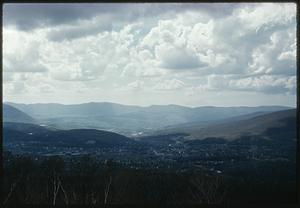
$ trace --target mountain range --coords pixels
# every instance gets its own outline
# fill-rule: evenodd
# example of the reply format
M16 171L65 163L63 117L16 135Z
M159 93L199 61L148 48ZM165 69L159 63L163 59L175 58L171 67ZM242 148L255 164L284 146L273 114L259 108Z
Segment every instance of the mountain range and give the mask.
M194 122L197 125L201 123L206 125L216 123L222 120L235 119L241 116L245 116L253 114L263 114L271 112L290 109L289 107L281 106L238 107L215 107L211 106L197 107L188 107L176 105L154 105L146 107L124 105L106 102L98 103L88 103L72 105L54 104L56 103L46 104L27 104L7 103L3 104L5 108L14 108L26 114L36 122L40 124L66 130L80 128L104 130L111 131L129 136L140 135L148 135L159 129L163 129L178 125L181 126L185 124L189 125ZM4 116L4 121L24 122L23 117L15 116L13 120L7 120L8 116ZM29 121L28 123L33 123L33 121Z
M102 147L111 146L126 145L135 143L135 141L122 135L115 133L111 132L92 129L83 129L61 130L54 130L39 126L35 124L31 124L11 122L4 122L3 129L4 143L18 142L35 143L38 145L46 146L51 145L51 146L70 147L86 148L87 147Z
M14 122L31 123L36 123L36 120L27 114L20 110L10 105L4 104L3 105L3 121L6 122Z
M270 129L283 128L289 127L292 129L296 129L296 109L291 109L289 110L285 110L262 114L251 114L247 116L241 116L234 119L223 120L213 124L204 125L201 123L198 125L194 123L190 125L176 126L176 128L169 128L165 133L184 133L191 135L187 138L195 139L216 138L223 138L227 140L234 140L240 138L244 136L255 136L263 134ZM161 135L164 131L160 131Z
M101 103L91 103L79 105L39 104L26 105L24 104L3 104L3 128L4 142L16 141L37 142L41 142L45 144L65 145L82 146L88 147L92 146L123 145L133 144L139 141L154 141L160 144L167 144L177 138L183 138L187 141L195 140L202 141L219 142L224 140L229 141L238 141L242 138L248 139L253 137L261 139L270 139L279 137L285 139L296 139L296 110L281 106L243 107L205 107L191 108L180 106L171 105L167 106L152 106L148 107L126 106L117 104ZM131 135L121 134L124 129L128 132L133 132L141 129L141 124L148 128L148 134L142 133ZM90 124L97 118L99 123ZM97 128L91 128L94 124ZM171 122L174 117L176 121ZM104 125L95 125L100 123ZM114 128L110 131L108 128Z

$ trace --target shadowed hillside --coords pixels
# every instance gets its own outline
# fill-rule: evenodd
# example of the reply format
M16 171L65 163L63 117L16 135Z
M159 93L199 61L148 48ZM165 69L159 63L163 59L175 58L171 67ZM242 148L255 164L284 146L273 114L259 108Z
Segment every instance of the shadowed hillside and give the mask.
M35 119L32 118L32 117L18 109L12 106L5 104L3 104L3 121L6 122L14 122L31 123L36 123Z
M134 141L124 136L111 132L92 129L84 129L62 130L52 130L36 125L31 124L15 123L4 123L3 135L5 143L10 142L22 141L23 142L36 142L36 145L45 145L47 144L53 146L75 146L79 147L83 146L87 147L92 146L92 147L104 145L111 145L109 146L118 145L122 145L127 144L135 142Z
M287 110L269 113L262 115L255 116L249 119L244 119L236 121L232 119L234 121L224 121L217 124L205 125L200 124L196 125L195 123L190 126L185 124L183 127L178 126L172 130L167 130L167 132L170 131L181 133L186 133L191 135L185 138L202 139L213 137L216 138L223 138L229 140L233 140L239 138L243 136L260 135L267 131L270 128L282 127L288 124L291 128L295 128L296 120L296 110L292 109L293 110Z
M134 136L138 134L148 135L159 129L172 125L177 125L194 122L210 123L218 121L222 119L227 119L236 116L240 116L260 112L270 112L288 109L288 107L280 106L239 107L215 107L211 106L197 107L194 108L176 105L154 105L146 107L124 105L106 102L100 103L96 103L88 103L72 105L53 104L24 104L8 103L11 105L38 119L40 123L60 129L71 129L80 128L105 130L123 134L127 136Z

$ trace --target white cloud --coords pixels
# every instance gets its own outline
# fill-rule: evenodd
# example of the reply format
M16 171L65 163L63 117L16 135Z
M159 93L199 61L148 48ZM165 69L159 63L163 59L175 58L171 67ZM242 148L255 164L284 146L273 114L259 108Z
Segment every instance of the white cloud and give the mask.
M26 85L25 86L24 82L15 81L5 85L4 88L4 97L7 94L11 94L16 95L24 93L28 91Z
M47 68L40 59L40 51L42 50L41 45L41 41L38 33L37 37L23 32L18 32L13 30L9 30L3 29L3 67L6 72L45 72L48 70Z
M264 76L256 77L250 77L237 80L231 80L229 83L229 87L233 88L234 89L246 90L255 91L259 91L267 93L290 93L294 94L296 91L296 78L295 76L287 77L279 77L275 76L263 75Z
M102 14L102 15L97 16L89 20L80 20L75 24L68 25L64 24L55 28L48 33L47 36L51 41L58 41L71 40L88 36L97 34L104 31L108 31L112 29L112 26L111 15L106 14Z
M259 92L267 94L276 94L285 93L296 94L296 76L290 76L286 77L281 75L265 75L242 77L238 75L207 75L207 82L199 85L195 87L192 87L189 93L192 94L196 91L227 91L225 90L234 91L246 91Z
M127 99L125 95L121 94L140 93L140 100L148 98L152 91L153 100L159 101L160 93L170 93L173 101L177 97L179 103L182 103L182 93L188 95L195 95L194 102L202 100L202 96L212 99L216 92L255 93L266 96L277 94L295 94L296 88L296 4L273 3L255 4L219 4L214 6L204 5L198 9L192 4L180 10L182 5L168 7L168 12L163 13L159 5L154 6L160 11L151 11L156 15L144 14L142 12L150 12L151 4L138 12L131 15L117 14L108 12L95 14L89 18L78 19L72 22L66 21L60 24L52 24L45 26L21 31L17 28L4 26L3 33L3 63L5 96L13 97L24 88L22 99L29 99L36 94L34 99L46 92L51 93L51 99L73 96L72 100L81 99ZM215 13L223 8L226 10L219 16ZM78 93L83 92L85 98L79 98ZM134 98L128 98L131 102Z
M208 65L207 63L201 59L201 55L197 49L201 47L201 51L204 47L204 44L211 45L212 41L208 40L211 32L212 25L212 21L206 24L198 23L196 25L186 26L181 16L174 20L160 20L157 26L151 29L151 30L143 39L140 47L149 49L153 51L160 67L170 69L189 69L200 68Z
M165 80L156 84L154 87L155 90L174 90L178 89L183 88L185 84L180 80L176 79L172 79L170 80Z
M43 84L40 88L40 92L43 93L50 93L54 92L54 90L53 86L52 86L48 84Z
M251 6L248 6L244 8L238 9L236 13L237 18L242 22L245 23L245 26L252 30L255 29L256 31L263 27L272 27L276 25L284 25L288 23L294 19L296 15L296 8L295 4L287 4L261 3L263 4L258 4L257 3L255 7ZM265 12L267 11L272 11L270 12Z
M296 52L295 50L293 51L289 51L283 52L278 56L278 60L295 60L296 58Z
M172 69L189 69L200 68L208 65L206 63L201 61L199 56L191 51L186 49L186 48L175 47L167 44L162 44L156 47L155 48L155 53L159 61L159 66L163 68Z
M252 55L252 63L250 63L250 70L256 73L275 74L279 74L296 75L296 66L295 51L291 52L291 51L286 52L285 49L291 49L291 45L296 44L293 43L294 39L289 37L290 36L288 32L293 33L290 31L279 31L273 33L270 38L270 42L260 46L254 49Z
M220 75L209 75L207 79L207 83L208 89L213 89L220 90L228 88L228 84L230 79L228 76Z
M142 89L142 88L144 84L144 82L142 81L137 80L137 81L132 82L127 85L128 88L129 86L129 88L134 90L138 90Z

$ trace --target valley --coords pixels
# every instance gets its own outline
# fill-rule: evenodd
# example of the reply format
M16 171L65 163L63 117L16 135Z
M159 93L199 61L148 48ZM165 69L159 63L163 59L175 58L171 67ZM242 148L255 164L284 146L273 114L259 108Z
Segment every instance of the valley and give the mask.
M151 112L149 116L134 115L134 119L145 120L145 122L135 121L141 125L135 125L131 120L123 125L122 118L111 115L112 119L106 119L102 118L101 122L106 123L107 127L115 126L116 131L104 128L91 128L89 120L95 118L91 115L84 118L80 115L80 125L68 121L69 126L63 124L61 119L57 117L41 117L27 109L14 107L4 104L3 142L5 167L10 171L10 167L17 161L28 160L38 168L41 168L40 164L56 158L60 159L64 165L62 176L75 175L76 165L85 158L89 158L86 165L99 164L97 167L105 169L107 161L112 161L116 170L114 171L115 177L125 177L125 172L129 171L132 176L139 173L150 181L144 183L149 185L158 179L148 176L147 172L154 172L160 177L167 177L163 180L177 180L185 174L189 178L181 179L183 184L190 184L187 189L192 189L196 182L186 181L201 176L200 182L206 177L213 179L222 178L227 191L230 196L227 200L239 202L238 198L248 201L257 202L253 195L248 192L248 183L253 183L253 189L262 196L261 201L269 200L262 186L271 187L278 182L284 191L291 196L296 192L292 185L295 180L296 156L296 110L285 107L260 107L254 108L238 107L227 110L231 113L223 113L220 119L213 118L206 115L212 115L218 110L214 108L210 113L205 106L206 116L198 118L174 112L174 105L170 109L164 105L163 110ZM159 124L152 124L151 128L143 129L143 125L153 119L150 123L159 118ZM291 199L276 189L275 193L283 196L282 201ZM218 189L218 193L213 200L221 200L222 191ZM122 135L122 128L126 129L130 124L134 127ZM155 185L151 191L147 192L143 201L159 186ZM130 185L125 189L131 189L135 193L139 188ZM104 113L111 114L104 109L98 108L98 114ZM70 115L63 115L70 121L75 118ZM176 122L168 122L174 117L178 118ZM170 190L176 185L166 184ZM196 200L185 196L184 200ZM172 111L172 117L165 116ZM166 194L172 196L176 191ZM190 122L186 122L186 118L190 118ZM185 122L175 124L180 120ZM244 190L242 196L239 190ZM75 110L69 111L76 114ZM190 194L196 194L193 190ZM133 201L139 199L134 197ZM137 180L133 178L129 180Z
M172 131L170 126L164 131L153 131L151 136L136 135L132 137L123 136L119 134L104 130L88 129L88 123L85 129L62 130L44 125L30 123L4 122L4 145L5 151L9 151L15 154L23 154L43 156L54 156L71 157L81 155L93 155L102 160L108 159L112 159L122 164L129 164L137 168L147 167L149 163L156 166L167 163L167 167L171 167L181 169L193 169L197 168L221 172L224 172L225 166L253 160L258 161L274 161L278 160L291 161L295 161L296 131L295 121L296 111L292 109L290 110L280 110L284 107L276 107L277 111L266 112L262 113L260 107L257 112L248 114L249 110L244 112L245 115L233 117L221 120L208 122L203 126L203 122L197 123L177 125ZM39 119L31 119L37 123ZM159 132L165 134L156 134Z

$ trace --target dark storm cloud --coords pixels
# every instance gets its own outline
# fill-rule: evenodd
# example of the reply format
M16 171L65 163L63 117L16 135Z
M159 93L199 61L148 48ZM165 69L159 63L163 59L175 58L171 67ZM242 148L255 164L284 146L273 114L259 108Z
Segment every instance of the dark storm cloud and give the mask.
M29 102L86 102L86 100L109 100L144 105L168 102L179 104L189 103L193 105L205 104L218 105L226 101L226 105L263 104L274 104L273 99L279 104L295 105L296 81L296 5L288 4L200 3L180 3L154 4L150 3L84 4L39 4L4 4L3 49L4 92L7 98L20 102L25 99ZM218 91L227 96L216 96ZM140 99L136 99L136 93L139 93ZM244 94L248 99L242 99Z
M3 11L3 21L5 25L14 25L20 30L30 30L38 27L53 26L64 24L70 24L74 23L79 20L89 19L98 14L110 12L116 12L119 8L114 6L111 4L52 4L5 4Z
M112 23L109 21L101 21L101 20L96 23L98 24L90 24L84 25L80 24L73 26L69 26L58 29L54 29L49 32L47 36L49 40L53 41L57 41L57 42L65 40L70 40L78 38L96 34L101 32L104 31L110 31L112 28Z
M74 4L76 3L71 4L29 3L27 4L4 4L3 11L3 19L4 25L15 25L17 29L26 31L40 27L44 27L55 26L63 24L73 24L80 20L86 20L98 15L105 14L110 14L115 16L115 19L131 21L144 17L153 17L171 12L190 10L195 10L204 12L213 16L216 18L230 15L234 9L241 4L206 4L208 3L194 4L187 3L181 4L149 4L145 3L137 4L131 4L127 3L123 4L111 4L107 3L95 4Z

